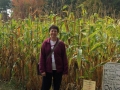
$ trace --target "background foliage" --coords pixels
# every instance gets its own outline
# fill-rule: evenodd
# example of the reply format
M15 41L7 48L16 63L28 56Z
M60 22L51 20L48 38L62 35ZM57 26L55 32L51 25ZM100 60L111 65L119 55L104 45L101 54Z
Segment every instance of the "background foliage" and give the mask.
M43 0L45 1L41 0L21 0L23 1L19 0L11 0L13 1L7 0L0 0L0 12L5 11L9 8L11 8L12 11L14 11L12 18L25 18L29 16L30 13L33 17L36 16L38 17L39 15L52 14L50 13L58 14L63 17L67 16L68 13L73 12L75 13L75 17L79 18L80 16L81 18L81 9L79 8L81 4L84 4L84 8L86 8L88 14L91 15L94 13L99 13L102 17L106 15L109 16L113 16L111 17L118 18L119 16L120 7L119 9L120 4L120 0ZM66 14L66 10L68 11Z
M10 8L11 8L11 1L9 0L0 0L0 12L5 11Z

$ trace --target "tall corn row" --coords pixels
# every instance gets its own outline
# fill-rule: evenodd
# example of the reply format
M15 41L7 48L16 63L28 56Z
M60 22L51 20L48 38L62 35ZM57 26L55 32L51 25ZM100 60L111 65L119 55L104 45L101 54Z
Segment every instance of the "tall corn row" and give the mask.
M0 79L5 80L11 81L11 82L16 84L16 86L22 85L24 87L28 90L39 90L37 89L41 87L41 76L38 76L36 72L36 64L37 64L39 60L40 48L42 43L45 38L49 37L49 34L48 29L51 24L55 24L59 26L60 27L60 31L59 38L63 40L64 41L66 45L68 58L69 62L69 73L68 77L65 77L63 83L62 81L61 90L67 89L65 90L73 90L78 89L76 90L81 90L82 88L83 79L93 80L97 82L96 89L100 89L101 88L102 72L102 65L107 62L112 61L116 62L116 56L120 53L119 42L120 36L119 38L120 30L119 32L120 27L116 22L115 20L109 17L100 18L97 13L89 17L87 17L86 12L83 7L82 10L82 14L81 18L76 19L73 13L70 13L67 17L63 18L62 18L57 15L51 14L51 15L38 18L37 18L33 22L31 18L30 18L23 20L12 20L5 23L0 23L0 75Z

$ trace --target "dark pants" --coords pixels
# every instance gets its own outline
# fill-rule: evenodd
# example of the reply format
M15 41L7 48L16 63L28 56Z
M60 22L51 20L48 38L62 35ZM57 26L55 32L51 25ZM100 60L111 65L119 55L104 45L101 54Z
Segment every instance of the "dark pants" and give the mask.
M50 88L53 81L53 90L59 90L60 88L61 83L62 79L62 73L57 73L56 70L52 70L54 71L52 73L48 73L47 71L46 76L44 76L42 82L42 86L41 90L50 90Z

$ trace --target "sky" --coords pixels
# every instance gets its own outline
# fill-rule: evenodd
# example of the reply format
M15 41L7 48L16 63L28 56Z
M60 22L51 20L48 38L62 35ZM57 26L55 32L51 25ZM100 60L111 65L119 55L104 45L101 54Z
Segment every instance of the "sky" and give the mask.
M11 13L12 13L11 9L7 9L7 14L8 12L9 17L11 17Z

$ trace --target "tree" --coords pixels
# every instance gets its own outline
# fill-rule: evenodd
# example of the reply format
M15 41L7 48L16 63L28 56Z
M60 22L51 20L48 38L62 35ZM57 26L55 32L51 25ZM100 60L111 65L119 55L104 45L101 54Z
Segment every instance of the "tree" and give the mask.
M9 0L0 0L0 8L1 18L0 19L4 21L7 21L9 17L8 16L7 9L10 9L11 7L11 1Z
M42 10L42 6L44 5L44 0L12 0L13 9L12 7L13 14L13 18L17 19L18 18L22 18L23 19L29 16L29 15L33 17L36 16L37 18L40 14Z
M56 14L57 12L57 14L60 13L62 8L66 5L70 6L71 5L73 6L71 8L73 9L76 5L77 1L80 1L78 0L44 0L47 2L45 6L46 12L49 11L51 11ZM47 6L46 7L46 5L47 5Z
M113 13L114 10L116 15L120 14L120 0L101 0L104 5L108 8L112 8L113 10L109 13ZM107 10L108 10L108 9L107 8Z
M83 4L88 14L90 15L94 13L97 13L101 15L101 16L110 15L108 16L113 15L113 12L115 12L115 14L119 14L120 12L120 6L119 8L120 4L120 0L44 0L48 3L46 4L45 5L45 9L44 7L45 13L49 14L51 11L56 14L64 15L62 10L61 9L65 6L67 6L67 8L63 9L70 12L74 12L77 16L78 17L82 16L80 14L81 12L80 5Z
M8 11L6 10L11 8L11 1L9 0L0 0L0 13L4 11Z

